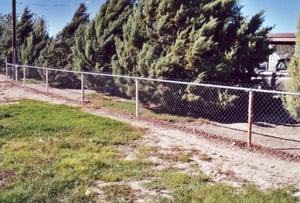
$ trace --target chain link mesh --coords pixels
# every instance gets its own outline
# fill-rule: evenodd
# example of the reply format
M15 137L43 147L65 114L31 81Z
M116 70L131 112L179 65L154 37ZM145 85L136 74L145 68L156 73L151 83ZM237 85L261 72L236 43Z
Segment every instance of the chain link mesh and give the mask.
M84 73L84 88L122 98L131 99L136 99L136 80L138 83L138 99L140 106L146 108L156 114L169 114L174 116L194 118L196 121L200 119L210 122L213 126L209 131L222 136L226 136L244 141L247 139L249 112L249 91L253 92L253 129L253 139L254 143L274 148L267 138L275 139L286 142L291 142L285 148L300 150L300 124L298 116L300 115L300 107L292 109L291 104L295 105L300 104L300 94L266 90L251 88L244 88L207 84L199 84L184 82L159 80L121 76L116 76L105 74L102 75L90 73L67 72L60 74L60 70L49 70L49 75L48 77L50 85L56 84L58 78L62 78L69 82L73 80L80 84L80 75ZM45 75L42 75L41 79L45 80ZM20 74L20 79L23 72L19 70ZM37 70L41 72L45 73L45 70ZM201 129L205 131L206 126ZM280 149L280 146L274 147ZM285 138L287 134L289 138Z

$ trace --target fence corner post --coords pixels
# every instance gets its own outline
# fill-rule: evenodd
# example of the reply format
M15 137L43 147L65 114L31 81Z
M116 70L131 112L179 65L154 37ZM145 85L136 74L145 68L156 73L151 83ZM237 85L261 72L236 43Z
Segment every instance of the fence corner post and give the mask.
M135 101L136 105L136 111L135 114L136 112L136 117L139 117L139 87L138 80L136 77L135 82L135 89L136 103Z
M248 114L248 132L247 147L251 147L252 137L252 130L253 114L253 92L251 91L249 91L249 99Z
M81 101L79 101L83 104L85 102L85 98L84 85L84 75L85 74L81 73Z

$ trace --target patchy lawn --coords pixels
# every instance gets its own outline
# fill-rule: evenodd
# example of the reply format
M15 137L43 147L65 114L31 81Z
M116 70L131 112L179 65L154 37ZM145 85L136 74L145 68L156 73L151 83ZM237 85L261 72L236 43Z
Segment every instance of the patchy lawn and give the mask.
M95 202L99 201L108 202L232 202L291 202L295 200L286 189L261 191L250 185L238 189L224 184L215 183L207 176L203 174L192 160L193 152L181 151L175 148L169 152L162 152L159 147L142 146L141 142L144 130L121 122L83 112L79 108L62 105L56 105L28 100L24 100L13 104L0 106L0 158L1 162L0 169L0 202ZM165 167L167 163L173 163L172 167ZM160 163L164 163L164 167L160 167Z

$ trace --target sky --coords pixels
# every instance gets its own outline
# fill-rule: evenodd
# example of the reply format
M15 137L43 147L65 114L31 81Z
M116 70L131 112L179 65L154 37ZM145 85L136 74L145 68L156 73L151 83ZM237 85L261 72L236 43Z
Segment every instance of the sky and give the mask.
M74 14L80 3L85 3L91 18L95 17L96 14L105 0L17 0L17 12L20 16L26 6L34 13L40 16L44 16L48 23L48 29L50 36L55 36L66 24L70 22ZM297 32L297 24L300 13L300 0L240 0L240 5L243 6L242 10L243 16L248 16L249 18L260 11L264 9L264 22L263 26L274 26L272 32L277 33L284 33ZM0 13L5 14L11 12L12 0L0 0Z
M262 10L264 11L264 22L263 26L275 26L271 32L278 33L289 33L293 32L293 33L297 32L297 26L300 13L300 0L241 0L240 4L244 6L242 10L244 16L252 16Z
M19 18L23 12L25 7L27 6L31 12L40 16L43 16L46 20L48 24L48 29L50 36L54 36L65 27L67 23L71 22L73 16L75 12L81 3L85 3L87 7L87 13L89 13L91 18L95 17L99 10L101 6L106 0L16 0L16 8ZM10 13L12 9L12 0L0 0L0 13L3 14Z

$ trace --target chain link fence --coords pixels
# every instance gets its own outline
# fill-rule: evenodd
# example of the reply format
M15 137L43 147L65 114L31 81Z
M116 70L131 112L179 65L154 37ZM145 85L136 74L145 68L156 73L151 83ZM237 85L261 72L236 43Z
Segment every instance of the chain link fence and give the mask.
M296 150L300 151L300 124L297 118L293 117L284 101L289 100L293 100L300 103L300 93L289 92L270 90L264 90L257 87L250 87L229 86L213 84L195 83L144 78L108 74L74 71L31 66L19 65L15 66L6 62L6 75L12 72L14 66L17 71L15 74L16 79L23 80L23 86L30 77L34 77L34 73L38 72L41 80L45 82L46 92L51 91L48 86L65 87L68 83L76 84L76 88L81 89L81 102L84 103L86 99L85 90L95 90L100 93L108 94L122 98L131 99L135 102L135 115L139 116L143 113L139 110L142 108L157 114L166 114L179 117L186 117L194 119L195 121L183 124L190 127L193 123L193 128L219 135L243 141L247 141L249 146L251 143L260 144L277 149ZM287 143L284 147L280 146L273 147L271 142L269 143L270 138ZM199 124L199 120L209 123L209 125L203 125ZM63 81L58 83L59 79Z
M5 67L7 62L7 58L3 56L0 56L0 72L1 74L5 74L6 70L5 72Z

